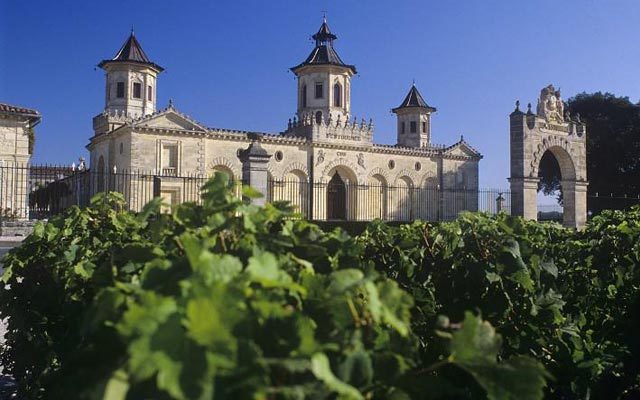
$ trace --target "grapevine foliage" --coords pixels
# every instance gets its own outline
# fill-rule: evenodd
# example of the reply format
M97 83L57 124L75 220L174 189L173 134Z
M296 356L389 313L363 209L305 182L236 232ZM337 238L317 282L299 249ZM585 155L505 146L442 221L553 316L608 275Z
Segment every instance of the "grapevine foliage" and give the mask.
M7 256L2 281L8 286L0 295L0 316L9 318L5 345L1 351L3 365L16 379L20 395L26 398L152 399L345 399L470 398L485 394L492 399L540 399L549 376L540 363L528 356L500 354L503 338L474 311L485 304L469 304L464 313L452 310L458 324L415 317L424 310L424 295L415 291L407 279L388 278L380 260L370 261L369 253L378 242L365 243L339 230L324 232L309 222L294 219L289 205L277 203L258 208L235 198L224 175L219 173L205 185L201 204L180 204L171 214L162 214L160 199L152 201L139 213L121 211L124 201L119 194L98 195L87 209L72 208L67 214L37 225L33 234ZM449 378L463 376L454 386ZM434 344L427 357L422 352ZM245 198L256 195L247 189Z
M365 249L365 258L371 260L378 271L393 279L414 298L415 305L412 311L412 329L420 339L421 364L438 361L442 349L431 326L438 323L449 324L442 314L459 321L467 310L480 309L484 318L499 330L503 338L503 346L498 355L507 365L521 355L528 355L542 363L553 378L546 389L545 399L634 399L640 396L640 270L640 207L625 211L607 211L591 220L585 230L577 232L554 224L543 224L501 214L495 217L474 213L463 214L456 221L438 224L420 222L393 228L380 222L371 224L358 240ZM454 382L464 379L457 372L445 377ZM478 373L470 370L471 375L480 380Z

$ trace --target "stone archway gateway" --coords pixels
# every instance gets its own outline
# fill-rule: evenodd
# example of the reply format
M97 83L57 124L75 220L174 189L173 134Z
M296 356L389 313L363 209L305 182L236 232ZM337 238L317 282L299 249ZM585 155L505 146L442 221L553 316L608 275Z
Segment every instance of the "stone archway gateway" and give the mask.
M586 193L588 184L586 173L586 125L580 121L579 115L573 117L564 112L564 105L559 91L550 85L541 90L536 112L532 112L530 103L526 113L521 111L517 101L515 111L510 114L510 129L511 169L509 181L511 188L511 214L537 220L537 197L540 163L544 154L551 154L557 161L560 169L564 208L563 222L566 227L582 228L586 222Z

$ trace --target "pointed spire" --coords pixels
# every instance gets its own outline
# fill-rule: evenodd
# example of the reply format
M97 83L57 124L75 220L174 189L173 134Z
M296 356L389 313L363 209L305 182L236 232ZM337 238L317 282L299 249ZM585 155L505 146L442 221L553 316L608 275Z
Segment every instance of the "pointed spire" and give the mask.
M326 20L326 14L323 18L323 21L317 33L315 33L312 37L315 41L315 47L305 61L291 69L295 74L302 66L313 65L333 65L345 67L351 70L352 74L356 74L355 66L345 64L338 55L333 46L333 41L337 39L337 36L332 33Z
M332 44L333 40L337 39L336 35L332 34L326 20L326 13L323 17L323 21L317 33L311 37L316 41L316 46L326 43Z
M104 60L97 66L102 67L112 62L130 62L142 64L146 64L155 68L160 72L164 69L151 61L142 48L135 36L133 25L129 36L120 49L112 59L108 60Z
M436 108L430 106L426 103L416 87L414 82L409 92L401 104L401 105L391 110L395 112L401 109L410 108L421 108L425 109L429 112L433 112L436 111Z

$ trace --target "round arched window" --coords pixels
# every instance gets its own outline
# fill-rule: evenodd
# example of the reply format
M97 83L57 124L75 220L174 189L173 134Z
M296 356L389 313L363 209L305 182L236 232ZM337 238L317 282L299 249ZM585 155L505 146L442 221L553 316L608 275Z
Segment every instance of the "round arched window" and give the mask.
M421 169L421 164L420 162L416 162L414 168L415 166L415 170L417 171L420 171Z
M276 161L278 161L279 162L283 160L283 155L282 151L276 151L274 156Z
M388 165L389 169L394 169L395 167L395 161L393 160L389 160Z

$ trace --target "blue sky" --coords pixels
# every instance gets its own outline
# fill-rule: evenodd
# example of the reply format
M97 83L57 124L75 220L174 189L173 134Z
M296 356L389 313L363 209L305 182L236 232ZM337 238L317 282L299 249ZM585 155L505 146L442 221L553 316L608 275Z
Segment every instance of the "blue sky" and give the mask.
M295 79L288 69L303 60L313 47L309 37L320 25L324 9L333 32L339 36L334 46L345 62L357 65L359 75L352 82L352 113L359 118L373 118L376 127L374 140L380 143L395 143L395 119L389 110L400 103L414 80L428 103L439 109L433 118L433 142L451 145L462 135L485 156L480 165L482 187L507 187L509 164L508 117L516 100L535 103L540 89L550 83L561 87L564 99L583 91L608 91L637 101L640 96L640 48L636 44L639 34L640 2L636 0L436 1L332 1L257 1L36 1L0 0L0 101L36 108L43 114L43 122L38 126L34 161L70 164L83 154L92 131L91 118L104 108L104 76L95 66L100 60L114 56L134 25L137 37L152 60L166 68L158 83L158 104L164 106L171 97L178 109L209 126L272 132L280 132L295 112Z

